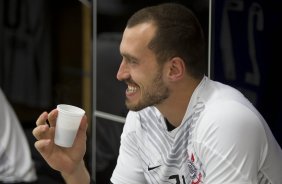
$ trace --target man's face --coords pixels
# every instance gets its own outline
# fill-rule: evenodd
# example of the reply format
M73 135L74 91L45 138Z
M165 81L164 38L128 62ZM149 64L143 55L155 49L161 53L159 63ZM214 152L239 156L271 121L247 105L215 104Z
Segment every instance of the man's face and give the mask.
M169 95L169 90L165 83L163 79L162 71L163 67L159 65L156 59L156 55L148 48L148 44L153 37L155 32L155 28L152 24L148 23L144 23L138 25L131 28L126 28L124 32L122 41L120 47L120 51L123 58L117 75L117 79L125 82L128 86L126 93L126 105L129 110L137 111L142 109L148 106L157 105L161 104Z

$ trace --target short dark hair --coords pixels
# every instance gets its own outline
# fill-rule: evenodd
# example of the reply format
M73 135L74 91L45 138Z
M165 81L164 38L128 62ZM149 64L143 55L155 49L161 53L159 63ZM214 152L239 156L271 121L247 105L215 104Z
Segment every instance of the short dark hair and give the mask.
M157 27L156 31L155 36L150 42L148 46L151 49L156 53L158 61L161 62L168 61L166 60L175 57L180 57L184 60L188 73L196 78L202 77L204 74L206 69L205 52L205 43L203 31L201 26L198 20L193 12L189 9L183 5L175 3L164 3L162 4L143 8L131 16L127 23L127 27L129 28L141 23L151 22Z

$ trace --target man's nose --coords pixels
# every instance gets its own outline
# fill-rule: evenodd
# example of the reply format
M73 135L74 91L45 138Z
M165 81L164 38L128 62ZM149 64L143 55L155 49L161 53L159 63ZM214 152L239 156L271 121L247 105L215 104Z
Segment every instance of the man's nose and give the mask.
M129 76L129 72L128 67L127 67L125 62L123 60L121 63L118 71L116 77L119 81L122 81L128 78Z

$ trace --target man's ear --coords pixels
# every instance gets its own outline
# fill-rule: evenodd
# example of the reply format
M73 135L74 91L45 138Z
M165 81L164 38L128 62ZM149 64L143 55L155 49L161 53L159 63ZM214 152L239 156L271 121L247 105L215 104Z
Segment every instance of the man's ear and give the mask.
M168 76L167 74L168 79L172 81L176 81L183 78L185 73L185 64L183 60L179 57L175 57L171 59L168 63Z

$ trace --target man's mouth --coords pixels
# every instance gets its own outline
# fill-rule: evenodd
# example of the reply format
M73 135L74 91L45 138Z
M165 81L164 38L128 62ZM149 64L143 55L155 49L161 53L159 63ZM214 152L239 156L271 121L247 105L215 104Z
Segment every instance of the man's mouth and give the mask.
M127 95L131 95L135 93L137 91L137 87L130 85L129 84L127 90L126 88L126 93Z

